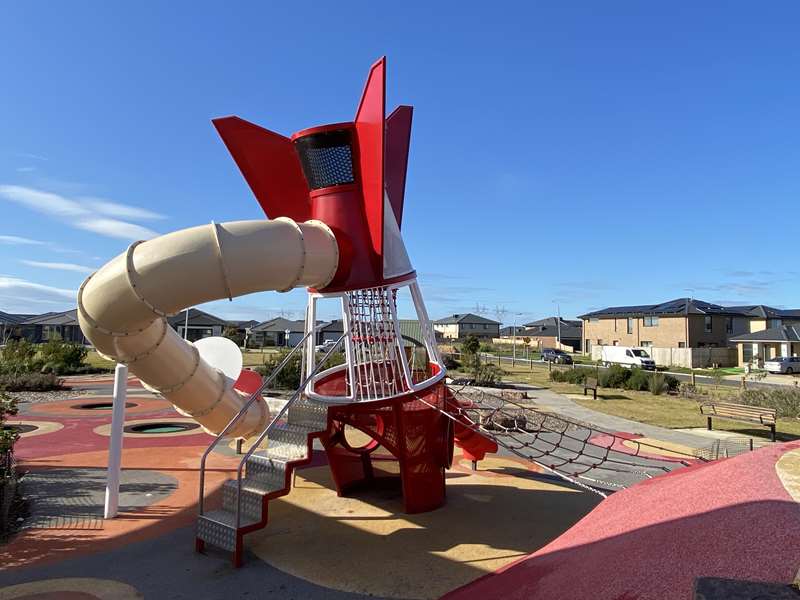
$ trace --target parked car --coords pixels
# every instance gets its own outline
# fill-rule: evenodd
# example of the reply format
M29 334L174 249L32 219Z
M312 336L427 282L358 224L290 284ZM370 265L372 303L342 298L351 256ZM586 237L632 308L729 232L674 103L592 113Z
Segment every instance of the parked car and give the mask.
M571 356L565 352L559 349L549 348L544 348L541 355L543 361L562 364L572 364L573 360Z
M780 357L780 356L768 360L764 362L764 369L771 373L794 374L800 374L800 357Z
M325 340L323 343L316 346L315 349L318 352L327 352L336 344L336 340Z
M622 346L602 346L601 361L604 366L609 366L613 364L617 364L627 367L637 367L648 370L655 370L656 366L655 362L643 348L628 347Z

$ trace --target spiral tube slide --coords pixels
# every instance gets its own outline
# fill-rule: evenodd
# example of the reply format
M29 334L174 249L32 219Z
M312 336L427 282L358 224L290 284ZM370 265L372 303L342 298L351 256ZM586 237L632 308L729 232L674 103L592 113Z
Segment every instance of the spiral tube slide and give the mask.
M134 244L89 277L78 292L78 315L81 329L99 352L118 362L127 364L132 372L149 386L156 389L182 413L193 418L211 433L219 433L240 410L247 396L235 389L221 372L203 360L195 346L181 338L167 323L167 317L195 304L267 290L286 291L299 286L323 288L332 280L338 267L339 254L335 236L326 224L318 221L298 223L286 217L268 221L242 221L193 227ZM263 431L270 420L266 402L255 402L230 432L233 437L244 437Z

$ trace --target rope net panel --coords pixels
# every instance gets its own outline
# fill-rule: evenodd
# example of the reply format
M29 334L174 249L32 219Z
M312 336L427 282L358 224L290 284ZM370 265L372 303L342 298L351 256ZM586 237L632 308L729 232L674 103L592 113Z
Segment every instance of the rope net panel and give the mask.
M525 406L478 388L448 386L449 398L447 413L451 419L472 430L493 440L500 446L516 455L534 462L548 471L579 486L604 496L609 492L703 460L690 454L676 458L665 458L659 455L667 454L671 456L681 453L649 443L635 440L583 423Z
M403 349L402 340L398 334L393 316L396 312L396 290L385 287L378 287L347 292L346 308L350 322L355 380L356 397L358 401L386 398L411 390L406 381L401 356Z

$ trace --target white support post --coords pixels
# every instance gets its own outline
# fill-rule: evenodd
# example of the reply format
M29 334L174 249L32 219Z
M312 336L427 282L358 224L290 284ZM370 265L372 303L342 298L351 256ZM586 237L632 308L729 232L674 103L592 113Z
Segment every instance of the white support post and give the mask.
M123 364L116 364L113 394L113 403L111 431L109 445L109 452L105 501L104 518L109 519L116 517L118 511L121 459L123 436L124 412L127 395L127 385L128 367Z

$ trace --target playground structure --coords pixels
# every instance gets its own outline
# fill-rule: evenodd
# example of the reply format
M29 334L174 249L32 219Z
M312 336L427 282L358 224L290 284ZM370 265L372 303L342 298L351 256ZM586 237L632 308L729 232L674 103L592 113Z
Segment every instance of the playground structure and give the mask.
M466 397L444 385L445 370L401 232L412 108L404 105L385 117L385 58L372 65L354 121L304 129L288 138L233 116L214 120L217 130L270 221L236 221L195 227L134 244L83 282L78 295L78 315L84 333L101 353L125 365L143 382L217 437L202 457L196 547L201 552L207 543L232 552L234 564L241 565L244 535L267 525L269 501L290 493L293 470L311 462L314 439L323 445L339 495L360 486L376 484L373 461L393 461L399 474L406 513L430 511L445 503L445 476L456 442L473 463L500 446L536 462L560 477L604 495L602 473L626 472L634 482L688 463L649 457L640 448L628 452L612 432L580 432L580 425L529 410L522 425L518 410L490 424L485 415L504 416L488 397ZM178 337L165 318L195 304L262 291L286 291L298 287L309 288L304 339L272 374L262 380L254 372L223 369L219 357ZM207 456L223 439L248 438L249 448L239 463L237 477L224 484L222 510L205 510L204 478ZM281 411L271 416L262 395L296 352L301 355L301 383ZM319 302L339 302L345 332L323 356L316 351ZM398 305L400 294L407 294L422 331L421 348L407 347L399 328ZM329 366L328 361L341 348L346 358L341 365ZM365 433L369 441L354 443L348 431Z

